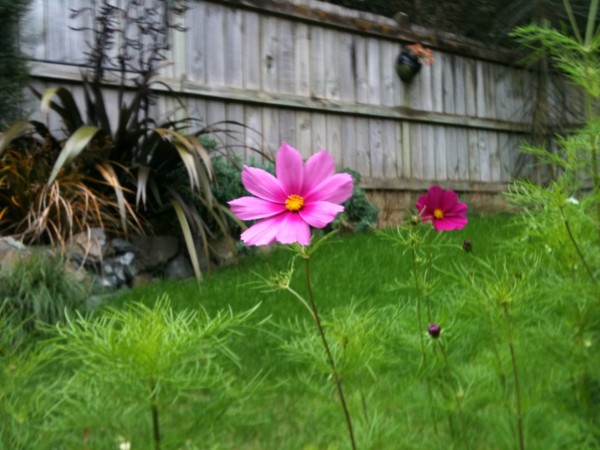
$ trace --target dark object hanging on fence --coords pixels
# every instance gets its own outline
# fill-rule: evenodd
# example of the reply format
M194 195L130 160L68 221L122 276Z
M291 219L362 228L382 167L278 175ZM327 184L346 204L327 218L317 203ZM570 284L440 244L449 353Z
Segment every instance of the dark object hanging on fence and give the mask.
M414 77L421 69L422 65L417 56L406 50L402 50L398 56L396 62L396 71L401 80L405 82L410 82Z

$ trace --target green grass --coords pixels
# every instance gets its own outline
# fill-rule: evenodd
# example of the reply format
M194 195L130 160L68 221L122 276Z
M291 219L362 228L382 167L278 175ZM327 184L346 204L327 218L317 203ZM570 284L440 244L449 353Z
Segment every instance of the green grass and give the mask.
M333 398L333 384L306 361L313 352L323 352L316 341L317 332L304 307L285 291L265 292L257 282L260 276L265 277L289 267L293 254L283 248L244 259L239 265L221 270L206 279L199 292L193 282L158 282L131 291L110 302L119 305L140 301L151 304L162 292L168 292L174 309L203 308L211 315L226 307L240 313L260 303L260 307L254 317L255 323L268 318L269 322L261 327L247 330L231 346L241 359L240 376L248 381L260 371L264 378L254 398L237 411L226 426L220 422L213 432L217 448L347 448L346 437L339 405ZM416 392L400 392L419 370L418 335L412 293L392 289L398 280L410 279L411 260L401 247L377 234L358 234L334 238L316 252L311 261L313 284L320 313L327 318L337 310L344 316L351 304L359 322L365 318L359 316L375 308L382 325L390 320L389 314L399 316L394 330L381 330L381 340L386 334L397 341L397 348L389 351L394 342L382 342L387 356L391 353L393 360L375 362L381 372L374 377L357 369L356 380L346 381L354 412L357 418L364 413L360 399L352 389L363 383L369 386L371 424L356 418L361 448L416 448L426 442L433 448L444 446L444 441L432 435L424 437L420 432L433 433L430 425L421 423L407 426L430 416L426 405L405 405L426 400L422 387ZM459 262L468 263L472 256L459 249L466 238L472 241L475 254L483 257L496 254L499 240L510 236L509 216L478 217L464 230L450 233L450 240L457 248L444 249L440 259L444 266ZM303 267L298 263L291 285L300 292L305 293ZM457 320L444 304L436 306L441 321L451 322ZM315 339L308 343L301 342L296 321L302 322L304 330ZM390 425L386 419L396 415L392 422L405 422L404 426ZM310 346L299 355L297 347ZM444 280L440 286L451 285L452 280ZM294 343L288 351L284 350L290 341ZM403 351L411 362L403 361ZM398 378L394 374L401 374L407 378ZM398 440L404 434L405 442Z
M288 269L294 254L281 247L269 252L260 252L256 255L242 259L238 265L222 269L204 279L201 290L192 281L161 281L140 287L111 300L109 304L119 306L132 302L154 303L159 296L166 292L170 297L172 306L177 310L202 307L211 315L223 309L230 309L237 313L250 309L257 304L261 305L254 317L256 321L270 318L272 323L282 323L299 318L303 320L309 318L306 309L288 293L282 291L266 292L260 279ZM408 254L404 254L402 248L374 233L335 236L311 258L313 287L320 312L325 315L336 308L358 303L361 310L398 304L403 300L395 293L390 291L396 280L410 277L411 262ZM510 236L509 216L498 215L478 218L465 229L451 233L451 241L460 247L466 238L473 242L474 254L483 256L495 253L499 239ZM279 351L279 341L270 338L266 333L260 331L250 339L242 338L234 350L243 357L243 366L251 373L274 364L288 364L275 356ZM306 295L303 265L298 261L291 285L298 291ZM448 261L468 261L471 255L453 249L445 251Z
M439 342L427 336L428 313L423 302L424 330L418 327L416 294L412 281L412 258L405 248L389 238L394 232L334 236L311 257L313 288L344 385L360 449L500 449L517 448L514 394L515 386L508 343L510 334L519 363L526 448L600 448L597 403L600 386L592 368L598 366L598 352L581 344L581 336L596 344L599 321L598 309L573 306L580 293L556 291L544 271L544 261L535 266L536 244L516 239L523 229L508 214L473 218L465 229L440 235L447 245L432 252L435 264L419 266L437 282L427 290L432 319L444 328ZM173 312L199 311L212 317L229 310L239 315L261 304L229 340L228 346L238 357L237 363L223 366L228 375L222 398L202 389L170 398L161 411L163 449L348 449L349 444L341 410L313 321L302 304L286 291L265 291L259 280L289 268L293 254L286 249L278 248L241 259L240 264L220 270L205 279L200 291L194 281L153 283L108 299L110 306L122 311L139 302L152 307L167 292ZM126 410L130 406L111 390L82 396L76 409L67 414L68 405L58 405L52 432L54 448L80 443L82 430L89 427L91 448L114 448L116 436L122 436L136 448L151 448L150 421L142 409L124 422L91 414L110 405ZM297 261L291 287L306 294L302 261ZM502 301L510 301L510 321L502 315ZM472 240L473 253L462 251L463 240ZM487 273L478 259L489 261L493 269ZM112 358L94 348L94 354L101 354L106 365ZM56 363L40 373L58 373ZM73 368L58 366L68 376ZM119 359L127 364L126 351ZM198 347L199 358L207 349Z

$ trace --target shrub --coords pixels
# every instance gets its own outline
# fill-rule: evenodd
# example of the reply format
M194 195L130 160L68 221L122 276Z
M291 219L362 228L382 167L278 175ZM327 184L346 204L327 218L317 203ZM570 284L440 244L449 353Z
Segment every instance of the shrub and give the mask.
M42 423L56 404L56 397L51 393L66 381L59 372L52 371L52 376L48 376L47 367L48 360L45 346L39 345L33 340L22 341L23 331L21 327L2 314L3 308L0 304L0 368L0 437L0 448L13 450L42 449L51 448L45 443Z
M248 324L250 317L257 307L243 313L221 312L211 317L203 311L173 311L167 296L163 294L151 308L137 302L125 308L108 308L90 320L80 316L69 319L65 326L57 327L53 349L58 360L74 363L77 368L71 380L64 384L60 393L65 400L57 408L52 418L57 435L57 447L69 441L68 448L76 448L81 442L80 430L88 430L90 448L111 448L117 436L124 436L141 448L182 448L185 441L194 437L199 441L211 433L210 429L231 405L242 400L255 382L238 387L234 369L239 359L228 346L231 337Z
M47 243L64 245L68 238L91 227L102 227L110 234L123 234L123 229L142 231L140 220L124 196L120 199L119 183L111 175L109 166L77 164L69 165L62 169L51 183L47 183L52 175L53 163L59 159L63 147L50 134L44 125L37 123L34 128L21 121L12 130L20 128L29 134L10 142L1 159L3 163L0 169L0 207L0 234L15 235L27 243ZM90 153L101 152L102 141L94 139L89 143ZM108 180L112 180L112 189Z
M18 260L14 266L0 269L0 312L2 319L9 322L25 333L35 331L38 324L54 324L63 320L67 311L79 309L84 306L87 295L87 291L84 285L75 279L73 275L67 271L63 262L58 256L48 256L40 254ZM15 333L14 337L17 341L25 336Z

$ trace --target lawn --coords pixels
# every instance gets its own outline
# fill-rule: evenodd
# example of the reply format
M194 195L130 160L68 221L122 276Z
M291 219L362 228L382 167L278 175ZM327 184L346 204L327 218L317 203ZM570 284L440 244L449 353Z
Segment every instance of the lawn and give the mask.
M598 323L598 311L581 301L578 306L569 303L581 293L543 288L552 271L542 256L518 259L514 249L535 255L536 242L522 241L523 222L509 215L472 216L466 229L436 234L425 224L407 229L332 237L310 258L312 285L346 396L359 449L518 448L519 421L527 448L598 448L598 381L593 372L599 353L586 344ZM33 448L26 442L36 442L36 448L153 449L153 424L160 422L161 449L350 449L344 418L314 321L300 301L287 291L269 289L264 282L289 269L294 253L280 247L241 258L239 264L219 270L204 279L200 290L194 281L152 283L107 299L105 307L88 319L75 319L15 358L4 362L18 368L4 375L6 388L0 396L14 433L27 429L6 448ZM303 260L297 260L290 284L300 295L306 295ZM400 241L415 229L421 237L415 265L409 247ZM19 423L6 405L19 405L29 424ZM443 330L437 339L426 332L430 321L439 324ZM463 241L471 240L472 252L463 251ZM515 383L514 361L518 366L519 390ZM418 275L418 294L414 280L414 267Z

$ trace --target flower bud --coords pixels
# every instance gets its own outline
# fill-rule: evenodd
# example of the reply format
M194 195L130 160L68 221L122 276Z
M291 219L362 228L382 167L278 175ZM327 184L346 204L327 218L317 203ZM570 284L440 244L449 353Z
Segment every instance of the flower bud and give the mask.
M430 323L428 327L428 331L429 335L433 338L438 338L441 332L441 328L438 324L434 323Z
M468 240L465 240L463 243L463 250L466 252L471 252L473 247L472 241Z

